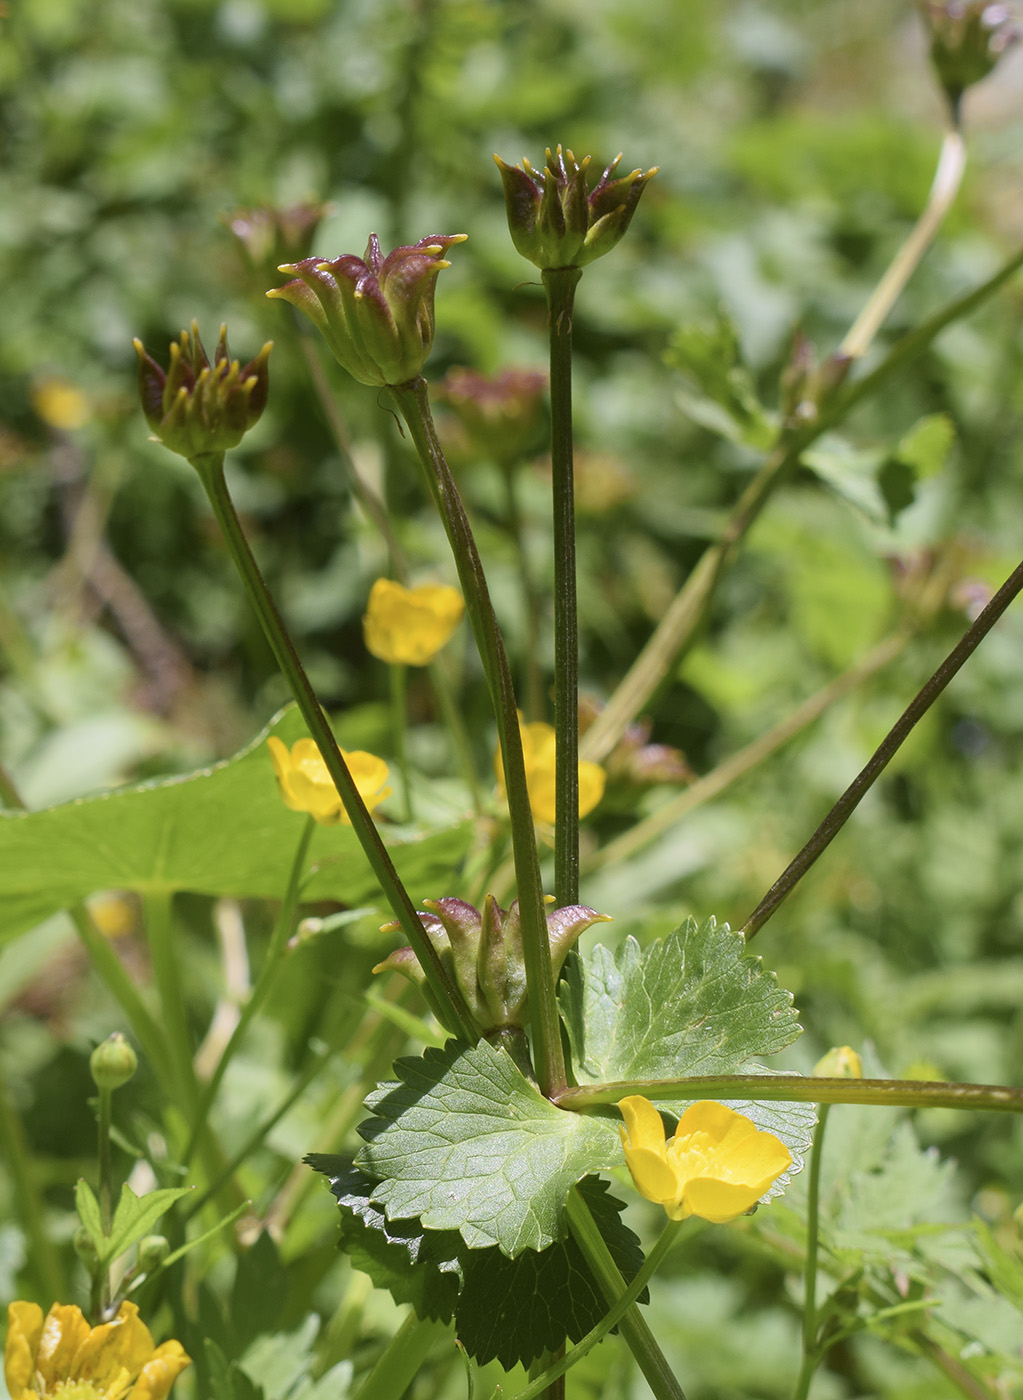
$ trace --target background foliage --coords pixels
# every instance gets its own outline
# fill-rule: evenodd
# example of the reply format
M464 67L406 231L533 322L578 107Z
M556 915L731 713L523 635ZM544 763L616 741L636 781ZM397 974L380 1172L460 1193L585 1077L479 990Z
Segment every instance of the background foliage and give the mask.
M534 160L558 140L602 163L624 150L626 167L661 165L625 243L585 277L576 320L583 687L600 700L610 694L749 476L756 432L723 434L708 407L721 311L734 323L753 394L772 409L796 324L826 352L838 342L927 195L943 121L915 14L890 0L654 0L628 7L597 0L35 0L0 17L0 276L0 759L32 809L216 762L252 742L286 697L192 474L147 440L135 399L133 333L158 353L195 316L209 345L223 319L243 360L272 336L270 408L229 466L248 532L345 744L388 751L386 678L362 647L360 617L386 551L360 510L312 389L288 309L261 297L277 275L247 262L227 225L236 206L331 200L315 246L325 257L447 230L471 235L441 283L432 380L454 365L544 367L544 299L509 242L492 152ZM709 627L649 708L655 735L702 773L767 729L893 629L919 570L940 559L951 584L939 613L887 669L740 784L623 864L584 874L583 900L616 916L604 942L662 937L689 915L740 923L965 625L971 610L1019 559L1023 290L1017 280L984 311L948 332L883 396L859 411L773 501L720 592ZM1023 622L1011 610L877 787L851 826L759 939L756 949L796 997L805 1034L782 1061L805 1071L829 1044L870 1042L887 1072L1013 1083L1023 1054L1023 719ZM272 1103L283 1108L233 1183L254 1201L246 1230L192 1255L187 1282L150 1300L200 1363L195 1394L257 1378L268 1399L345 1393L341 1363L365 1371L402 1314L338 1255L335 1203L299 1157L352 1147L363 1094L410 1043L368 973L389 947L373 902L361 865L342 890L325 879L317 915L346 914L286 959L259 1029L233 1065L216 1111L222 1140L240 1147ZM28 1247L10 1183L0 1178L0 1297L42 1296L53 1273L74 1285L72 1182L91 1167L88 1048L122 1022L59 914L80 807L55 814L52 881L14 861L0 872L0 1064L38 1171L55 1246L50 1272ZM799 1305L777 1240L798 1205L799 1184L758 1223L701 1234L653 1291L650 1316L691 1396L785 1396L791 1388ZM863 1154L864 1170L954 1227L976 1211L1004 1244L1022 1194L1023 1127L1015 1120L931 1112L902 1120L837 1108ZM1019 53L965 101L971 164L957 208L884 332L893 337L989 274L1023 237L1023 67ZM360 467L381 485L414 571L452 582L447 551L398 431L373 397L327 364ZM189 1032L201 1040L223 1001L240 910L213 895L272 894L240 877L230 888L182 878L175 927ZM449 756L425 694L413 683L413 758L431 780L424 812L448 834L416 857L413 897L440 897L463 850ZM815 1396L961 1394L924 1361L866 1338L837 1350ZM503 623L520 663L524 625L498 468L465 458L459 468ZM844 1194L835 1144L835 1249L877 1242L879 1199ZM540 458L521 482L529 557L537 579L549 574L546 477ZM1011 1354L997 1309L954 1291L955 1254L946 1255L949 1323ZM613 1342L578 1368L579 1395L643 1393ZM162 1133L151 1066L118 1100L129 1146ZM609 842L665 796L614 790L589 823L593 841ZM454 660L485 774L492 744L481 677L467 652ZM464 1394L461 1363L439 1342L414 1395ZM146 956L133 903L118 904L120 954L144 982ZM257 966L274 910L253 898L240 911ZM645 1238L653 1217L634 1203L627 1218ZM957 1162L953 1173L919 1152L918 1140Z

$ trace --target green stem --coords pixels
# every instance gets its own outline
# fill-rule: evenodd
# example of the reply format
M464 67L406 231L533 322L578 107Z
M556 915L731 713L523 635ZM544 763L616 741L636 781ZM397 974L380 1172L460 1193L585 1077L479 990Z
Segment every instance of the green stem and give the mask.
M693 810L717 796L745 774L756 768L810 725L835 703L888 664L904 650L913 632L907 624L882 641L863 658L808 699L781 722L738 751L595 853L585 864L587 873L626 861L656 838L672 828Z
M828 1103L856 1103L894 1107L937 1107L1022 1113L1023 1109L1023 1087L962 1083L904 1080L835 1078L793 1075L730 1075L651 1080L640 1079L565 1088L552 1096L552 1102L564 1109L581 1111L600 1105L616 1104L627 1095L640 1094L654 1101L692 1101L704 1099Z
M966 149L961 133L953 128L944 137L937 167L926 205L909 235L898 251L840 346L837 354L852 359L864 355L934 238L960 188L966 164Z
M15 1109L6 1075L5 1059L0 1054L0 1142L10 1173L19 1226L24 1230L28 1245L27 1256L34 1271L40 1294L55 1300L65 1296L63 1274L58 1253L47 1233L45 1221L45 1203L38 1174L22 1122Z
M181 1220L183 1225L200 1211L233 1177L240 1167L264 1142L267 1136L290 1109L329 1061L332 1050L327 1048L313 1057L304 1071L293 1083L271 1113L257 1125L236 1150L232 1157L212 1174L208 1186L194 1199L190 1198L182 1212Z
M411 1309L408 1315L356 1393L355 1400L393 1400L404 1395L420 1370L434 1344L447 1334L447 1328L441 1322L420 1320Z
M446 531L459 576L467 611L489 687L502 752L511 826L531 1022L538 1079L545 1094L564 1086L566 1078L534 828L526 781L514 688L502 635L494 612L480 558L464 506L437 437L430 407L427 382L422 378L387 389L408 427Z
M483 807L483 795L467 728L454 696L450 677L443 661L438 658L428 666L431 683L442 715L458 756L464 777L472 798L475 811L480 812Z
M674 668L685 648L690 644L710 604L720 578L735 551L777 487L796 466L801 452L815 432L776 448L741 495L718 541L704 553L625 677L582 738L581 751L584 757L598 762L607 756L635 717Z
M670 1220L641 1268L602 1320L556 1363L540 1375L523 1391L516 1393L510 1400L534 1400L543 1393L543 1389L584 1358L622 1319L635 1306L640 1295L675 1243L677 1231L682 1222Z
M478 1029L462 995L444 967L421 922L345 762L327 718L319 704L290 637L272 599L240 525L224 479L222 453L193 459L238 572L277 662L290 687L310 733L316 743L374 873L407 940L414 949L438 1004L449 1009L452 1029L472 1043L478 1038Z
M112 1116L112 1093L110 1089L98 1088L98 1198L103 1236L109 1237L113 1218L113 1173L110 1135ZM110 1266L98 1270L93 1282L94 1292L94 1310L98 1318L104 1318L111 1301L112 1293Z
M165 1040L169 1053L171 1075L177 1087L178 1102L191 1118L199 1098L193 1062L193 1051L179 973L179 958L175 948L172 912L172 894L160 891L147 893L143 899L144 923L162 1015Z
M103 1234L109 1237L112 1221L112 1213L113 1177L110 1135L112 1116L112 1093L110 1089L98 1088L98 1111L97 1115L98 1129L98 1196Z
M515 549L525 621L525 633L523 641L522 675L524 699L523 710L528 721L541 721L544 717L544 693L543 676L539 661L540 643L541 602L531 569L518 491L518 473L515 466L505 465L501 472L504 483L508 528Z
M1023 566L1021 562L970 626L960 641L918 693L861 771L834 805L802 849L772 886L741 928L748 941L754 936L833 840L915 726L969 658L983 639L1023 588Z
M579 727L578 704L578 625L573 463L572 386L572 322L575 290L583 272L577 267L544 269L541 276L547 293L550 366L554 572L554 654L556 758L555 789L555 898L558 908L579 902L579 803L578 780Z
M615 1319L647 1382L657 1400L685 1400L684 1394L630 1293L590 1212L577 1188L572 1187L566 1200L566 1212L572 1234L596 1279L613 1315L619 1311L620 1304L629 1300ZM654 1268L660 1264L674 1240L676 1221L667 1226L633 1284L637 1298ZM590 1341L588 1337L563 1359L570 1364L581 1346Z
M807 1400L812 1379L821 1358L817 1336L816 1288L818 1263L820 1178L823 1143L830 1105L824 1104L821 1108L812 1146L808 1185L808 1216L806 1254L804 1274L804 1303L802 1325L802 1363L792 1400Z
M386 506L372 486L363 476L355 460L352 443L344 420L339 410L316 346L313 342L314 331L306 329L308 321L296 312L293 324L300 350L305 360L316 394L349 477L350 485L364 513L377 530L387 546L392 571L399 582L407 584L408 570L404 554L394 533Z
M135 985L108 941L97 929L86 906L81 902L69 908L68 912L95 972L124 1012L152 1071L166 1093L176 1094L174 1078L168 1067L166 1041L157 1022L146 1007Z
M719 578L776 487L796 465L803 451L857 406L883 388L901 367L919 356L946 327L972 313L998 291L1023 265L1022 248L982 285L950 303L914 331L900 339L877 368L854 383L845 386L825 403L817 420L790 433L765 462L736 505L719 540L705 552L631 668L619 684L605 708L583 736L580 748L584 757L598 761L605 757L667 676L694 635L711 602Z
M313 817L307 817L296 849L284 895L267 954L259 975L209 1081L202 1090L194 1118L191 1134L182 1159L186 1166L191 1160L224 1076L251 1023L264 1004L272 988L274 974L284 953L294 921L301 880L315 823Z
M407 669L404 665L394 664L388 666L391 714L392 741L394 745L396 763L402 788L402 817L405 822L412 822L413 814L407 752Z
M84 902L78 902L68 908L67 912L86 951L93 969L124 1012L157 1078L161 1080L164 1089L169 1091L170 1083L165 1063L165 1044L159 1026L150 1014L130 977L108 941L98 930ZM5 805L16 810L25 810L25 805L13 782L3 775L4 787L2 798Z

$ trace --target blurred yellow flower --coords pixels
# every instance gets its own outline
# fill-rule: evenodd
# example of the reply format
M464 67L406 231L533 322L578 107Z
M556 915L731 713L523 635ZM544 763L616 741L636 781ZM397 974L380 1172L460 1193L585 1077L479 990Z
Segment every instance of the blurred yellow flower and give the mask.
M618 1105L626 1124L620 1130L626 1161L637 1189L647 1198L663 1206L671 1220L682 1220L693 1214L716 1223L727 1222L750 1209L793 1160L787 1147L772 1134L758 1130L749 1119L714 1101L695 1101L680 1118L673 1138L668 1142L660 1115L649 1099L636 1095L624 1098Z
M191 1362L178 1341L166 1341L157 1348L134 1303L124 1302L113 1321L91 1328L77 1305L53 1304L44 1320L42 1309L35 1303L19 1301L9 1305L4 1360L5 1381L12 1400L38 1400L42 1397L53 1397L57 1400L164 1400L177 1377Z
M811 1073L816 1077L853 1078L858 1079L863 1077L861 1057L851 1047L843 1046L830 1049L818 1062Z
M289 750L281 740L271 735L267 742L282 800L289 809L308 813L321 825L352 824L316 743L310 738L299 739ZM365 751L348 751L341 749L342 753L358 790L370 812L391 793L392 789L386 785L389 770L385 761Z
M374 581L363 621L365 643L370 653L391 665L426 666L452 636L464 613L464 600L457 589L444 585L422 585L409 589L396 582L382 578Z
M534 820L540 824L553 825L555 821L555 777L556 737L554 727L544 722L525 723L519 718L528 793ZM593 762L585 760L579 762L579 817L584 817L594 809L603 796L606 778L604 768ZM506 796L503 762L499 748L495 755L495 771L500 792Z
M53 375L39 380L32 386L31 397L32 405L39 417L51 427L59 431L69 431L83 426L91 417L90 403L84 393L70 381Z

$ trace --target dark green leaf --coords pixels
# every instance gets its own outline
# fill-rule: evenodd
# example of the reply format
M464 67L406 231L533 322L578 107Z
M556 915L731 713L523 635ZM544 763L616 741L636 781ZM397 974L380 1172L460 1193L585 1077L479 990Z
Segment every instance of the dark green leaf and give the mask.
M539 1253L529 1250L510 1260L496 1247L469 1249L456 1231L424 1230L419 1220L390 1222L370 1200L375 1183L346 1158L312 1154L304 1160L326 1175L342 1212L341 1248L378 1286L387 1288L398 1303L411 1303L419 1316L455 1322L458 1339L480 1365L496 1358L507 1370L516 1364L528 1365L546 1350L553 1351L569 1340L577 1341L599 1321L607 1307L581 1253L571 1236ZM579 1187L622 1274L630 1279L643 1262L637 1237L620 1222L622 1207L600 1179L586 1178Z
M555 1351L567 1341L579 1341L605 1314L608 1306L574 1239L570 1237L538 1253L527 1251L512 1260L495 1249L467 1251L463 1256L465 1280L456 1315L456 1327L459 1340L479 1363L496 1358L506 1370L518 1362L527 1366L545 1351ZM610 1194L606 1181L587 1177L579 1188L597 1223L620 1272L628 1281L643 1263L638 1238L620 1220L624 1206ZM646 1291L639 1300L647 1301Z
M376 1286L389 1289L396 1302L412 1304L418 1316L449 1322L453 1317L461 1279L460 1251L466 1249L457 1231L424 1230L419 1219L388 1221L382 1210L371 1202L374 1180L359 1170L350 1158L310 1153L304 1160L316 1170L326 1175L341 1212L341 1247L356 1267L367 1273Z

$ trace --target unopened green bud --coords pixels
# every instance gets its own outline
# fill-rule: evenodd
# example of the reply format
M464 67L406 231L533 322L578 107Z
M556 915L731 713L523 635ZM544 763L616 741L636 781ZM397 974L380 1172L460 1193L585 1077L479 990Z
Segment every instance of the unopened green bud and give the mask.
M960 102L964 91L987 76L1005 51L1021 37L1020 26L1015 23L1008 5L987 0L916 0L931 37L930 55L935 70L948 98L954 119L958 120Z
M138 1066L137 1054L122 1033L116 1031L94 1049L90 1057L90 1071L95 1084L101 1090L113 1091L125 1084L134 1076Z
M229 356L226 326L222 326L212 365L199 339L197 322L192 321L191 332L182 330L179 342L170 345L170 365L166 372L149 356L139 338L133 341L139 360L139 389L144 414L156 440L191 461L206 455L222 453L234 447L261 416L268 398L268 358L273 342L266 343L255 359L243 367Z
M547 148L544 170L535 170L525 158L519 166L509 166L499 156L494 157L504 185L509 231L518 252L543 270L583 266L610 251L624 235L647 182L657 173L657 166L646 172L637 169L617 180L611 179L621 159L620 154L607 166L591 191L586 182L590 156L577 163L572 151L558 146L554 152Z
M371 234L364 258L344 254L330 262L316 257L281 265L279 270L295 278L265 295L288 301L313 320L340 364L361 383L378 387L403 384L418 378L431 349L435 332L434 287L439 271L451 265L442 255L452 246L467 239L465 234L428 236L414 245L398 247L384 258L377 235Z
M142 1273L150 1273L164 1261L170 1252L170 1242L162 1235L155 1234L142 1237L137 1246L137 1272Z
M77 1256L85 1268L90 1272L94 1269L98 1259L98 1250L91 1233L85 1225L81 1225L74 1231L73 1242L73 1247Z
M814 1077L859 1079L863 1077L861 1057L848 1046L832 1048L816 1064L812 1072Z
M477 1022L484 1032L507 1027L524 1027L528 1022L527 989L518 900L506 911L488 894L482 912L465 901L452 897L423 901L428 912L419 914L423 927ZM610 921L608 916L579 905L552 909L546 915L553 977L556 981L567 955L582 932L597 922ZM372 971L396 970L423 989L435 1014L440 1014L429 995L425 976L411 948L401 948L394 952ZM382 932L398 928L397 924L388 924ZM554 904L549 896L544 903Z

